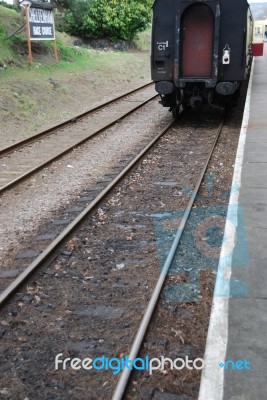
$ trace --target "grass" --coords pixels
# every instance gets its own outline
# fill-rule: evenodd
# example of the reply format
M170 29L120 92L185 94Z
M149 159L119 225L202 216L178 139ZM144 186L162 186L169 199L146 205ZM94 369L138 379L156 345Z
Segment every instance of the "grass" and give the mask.
M140 33L137 38L137 39L134 40L136 46L139 51L150 51L151 43L151 28L150 28L145 31Z
M19 28L20 24L19 14L15 10L9 9L0 5L0 62L4 63L13 59L16 55L12 51L11 41L8 36L11 34L12 30L15 31Z
M1 1L0 3L0 16L6 19L2 21L1 20L1 25L6 24L8 23L7 18L12 18L17 19L19 13L15 10L1 5Z

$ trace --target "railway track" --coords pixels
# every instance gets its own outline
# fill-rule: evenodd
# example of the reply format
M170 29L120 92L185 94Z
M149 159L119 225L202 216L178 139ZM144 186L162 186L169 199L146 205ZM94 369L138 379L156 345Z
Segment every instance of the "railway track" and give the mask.
M224 125L224 121L222 121L219 126L212 145L205 162L200 172L189 199L180 222L176 233L166 258L157 282L154 289L135 337L129 353L129 360L135 360L138 356L142 347L152 316L155 312L161 294L166 280L168 276L173 261L182 236L198 193L206 172L216 145ZM122 372L112 397L112 400L120 400L124 398L128 384L129 385L131 377L131 370L126 368Z
M136 272L124 271L124 266L128 263L124 260L125 254L120 262L115 263L110 260L113 253L110 253L116 242L119 251L125 252L127 258L128 248L131 248L131 257L135 258L132 262L137 263L139 258L144 254L146 258L148 251L149 257L149 263L152 263L151 268L149 268L150 274L158 275L157 269L152 261L154 257L150 254L150 250L147 250L146 245L154 246L154 242L144 238L139 240L141 248L136 247L134 236L141 238L144 236L138 231L142 231L146 225L151 225L151 217L150 213L156 211L145 211L151 208L155 210L164 206L161 204L165 197L161 197L167 188L172 195L172 199L179 199L181 193L175 189L178 183L171 181L176 178L168 177L166 172L162 171L162 183L158 173L155 176L152 186L156 187L154 201L158 203L154 207L150 207L150 204L145 204L138 199L139 193L145 191L142 185L136 186L136 176L138 180L139 171L135 169L133 173L135 176L130 183L126 182L122 189L116 194L115 189L120 182L124 182L124 178L129 172L157 142L164 134L165 140L165 154L160 147L154 160L146 161L143 168L145 174L150 172L146 169L146 165L154 165L155 160L158 160L162 152L169 158L165 161L161 159L162 169L170 165L171 176L180 176L181 172L180 167L183 166L184 174L192 191L192 195L187 206L183 206L183 202L179 201L185 209L181 224L179 225L178 230L169 254L165 263L163 271L160 275L159 280L156 285L147 309L131 350L130 359L138 355L143 343L147 329L149 325L151 316L153 313L166 278L168 274L168 270L171 264L173 256L179 243L184 228L186 224L186 220L190 214L190 211L193 205L198 192L199 188L208 165L222 128L222 122L216 130L216 134L213 133L207 136L201 133L206 130L206 125L209 126L210 120L205 123L197 123L195 128L200 125L199 132L190 127L184 142L179 142L179 136L180 132L174 122L170 124L161 132L156 136L154 140L141 151L127 166L123 171L116 175L112 182L106 182L106 187L95 197L90 202L75 218L54 241L50 243L34 261L29 265L24 270L0 295L0 305L2 305L16 293L17 293L22 284L28 281L32 274L40 270L47 271L37 276L37 281L41 280L45 277L50 280L52 267L50 269L51 261L59 255L59 259L63 257L63 261L57 262L56 271L60 271L61 265L64 269L67 277L73 275L72 279L77 279L77 287L79 287L79 306L72 304L71 310L78 308L69 320L72 335L76 335L74 332L78 323L75 316L80 315L90 315L90 305L88 311L88 296L83 300L83 294L87 284L95 277L90 275L98 274L105 269L106 265L111 265L108 270L108 275L116 275L114 286L118 292L119 303L122 307L122 302L126 297L121 297L125 287L123 282L117 281L119 279L129 281L139 279L142 281L143 270L141 269ZM110 219L113 220L113 224L109 229L107 225L103 227L107 236L105 244L98 237L98 229L92 230L92 241L95 237L96 243L88 245L89 234L84 231L81 235L83 238L80 246L84 247L86 252L89 249L86 257L92 254L90 250L97 253L100 245L108 255L103 257L100 269L99 260L99 256L92 259L93 264L96 263L95 268L98 272L91 272L88 263L91 262L91 256L89 257L85 268L86 272L84 278L79 278L79 274L75 266L72 273L71 271L68 275L66 266L68 255L58 250L67 242L68 242L82 222L86 220L89 215L94 222L94 228L96 228L99 220L99 229L101 229L101 225L105 219L98 219L94 220L94 215L96 211L101 215L106 213L109 208L106 203L106 198L109 193L109 204L119 204L119 196L117 199L117 194L123 193L130 189L130 196L125 200L126 204L136 198L136 204L133 209L130 206L129 217L122 211L120 206L116 209L112 211L113 217ZM90 289L90 294L92 290L93 299L91 308L95 310L90 318L98 318L103 314L107 321L110 330L108 336L112 336L110 331L114 328L112 319L116 318L116 314L121 312L115 302L113 307L113 299L108 297L108 301L104 307L102 304L102 294L105 299L105 290L102 286L102 279L95 278L95 288ZM132 379L132 375L126 369L121 376L113 395L113 399L129 398L130 399L141 398L139 397L126 397L125 391ZM126 230L137 230L133 237L130 235L127 236L126 241L122 246L116 237L118 230ZM103 335L102 330L104 325L100 325L94 329L90 321L90 337L99 338L99 335ZM140 289L136 295L136 302L140 297L141 290L147 291L146 287L148 278L146 277L141 284L137 282ZM101 399L106 399L111 398L111 392L105 392L104 386L102 388L103 392L97 392L97 398ZM18 304L23 304L27 295L23 294L24 290L22 288L22 293L15 298L21 303ZM130 293L127 297L136 292L137 288L133 282L132 287L125 286ZM123 321L125 319L120 317L121 325L117 321L119 332L125 329ZM172 156L175 155L178 149L180 150L180 154L185 153L181 159L175 157L173 162ZM143 309L136 307L139 311L139 314L133 318L136 321L140 314L143 314ZM146 234L150 237L152 226L146 228ZM101 307L96 302L96 297L99 291ZM166 138L167 132L172 132L172 139ZM133 310L133 306L131 305L130 314L131 315L128 319L132 320ZM127 337L127 344L131 340L132 336L128 332ZM173 147L172 143L180 143L180 145L177 149ZM89 399L96 397L90 397L90 393L86 393L86 397L79 397ZM106 289L109 287L112 281L108 279ZM147 299L148 293L145 292L144 298L141 297L141 300ZM101 346L102 340L97 340L97 346ZM203 154L209 152L205 162ZM192 180L196 181L196 173L198 177L193 188ZM115 235L114 244L110 235ZM94 377L90 377L90 382L94 382ZM208 152L207 144L212 145ZM62 396L62 398L67 398L66 392ZM125 304L132 303L131 298ZM75 290L72 297L75 298L76 294ZM124 350L129 347L124 344ZM33 284L29 284L32 291ZM126 321L125 326L127 327L129 323ZM104 377L105 381L111 379ZM192 138L194 138L194 144L192 144ZM168 149L172 148L172 154ZM154 200L150 200L151 206ZM24 309L27 313L27 305ZM50 304L54 301L49 299ZM134 331L138 330L136 325ZM35 312L32 309L28 312ZM107 272L103 272L105 277ZM70 291L72 286L68 286ZM109 340L105 337L105 342ZM104 352L100 348L99 352ZM63 333L67 336L68 332ZM201 173L197 174L200 170L201 168ZM111 315L108 318L107 313ZM88 348L92 350L91 345ZM190 173L188 169L192 169ZM149 188L145 190L149 192ZM165 183L164 179L168 180ZM12 312L15 312L13 307ZM203 149L198 150L199 147ZM173 200L169 202L172 204ZM108 384L107 389L110 388ZM190 147L188 144L190 141ZM188 166L184 168L188 163ZM186 176L187 173L190 175ZM75 325L74 327L71 323Z
M24 271L0 294L0 306L13 294L14 294L21 284L31 276L31 274L46 262L49 262L57 256L57 250L79 226L85 218L95 211L97 207L114 188L140 160L171 127L174 122L171 122L144 148L142 150L127 166L111 181L79 214L41 253L30 265L26 267Z
M153 84L149 83L116 98L106 103L88 111L54 127L0 150L0 162L2 166L0 176L0 194L14 187L37 172L41 170L53 162L59 159L74 149L122 120L158 96L154 94Z

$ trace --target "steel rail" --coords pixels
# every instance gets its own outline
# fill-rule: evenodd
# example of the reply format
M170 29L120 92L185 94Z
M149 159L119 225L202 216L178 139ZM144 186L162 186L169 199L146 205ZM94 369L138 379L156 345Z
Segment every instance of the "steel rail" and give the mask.
M98 205L120 181L136 164L149 150L171 127L175 123L172 121L140 152L107 186L67 227L61 233L56 239L52 241L49 245L27 268L0 294L0 306L11 296L30 275L51 258L51 257L81 223L87 217L93 212Z
M131 91L108 101L108 102L100 104L100 105L88 110L69 119L59 124L38 133L34 135L19 142L15 143L0 150L0 157L1 157L15 150L17 150L24 146L29 144L39 139L44 136L51 134L55 131L66 126L76 122L81 119L86 117L91 114L109 105L143 89L153 84L153 82L150 82Z
M186 224L188 219L205 174L219 137L225 121L222 121L219 127L211 149L204 165L198 177L197 182L189 200L180 223L168 255L166 259L158 280L146 309L142 320L130 351L129 360L133 360L137 358L153 313L158 302L160 295L178 246ZM112 397L112 400L121 400L125 393L132 370L125 368L121 374Z
M115 119L104 127L94 132L87 137L81 140L70 146L62 152L59 153L48 160L28 171L22 175L6 184L0 188L0 195L9 189L10 189L20 183L27 178L42 169L71 151L75 148L83 144L93 137L103 132L125 118L145 105L159 96L156 94L151 97L129 111Z

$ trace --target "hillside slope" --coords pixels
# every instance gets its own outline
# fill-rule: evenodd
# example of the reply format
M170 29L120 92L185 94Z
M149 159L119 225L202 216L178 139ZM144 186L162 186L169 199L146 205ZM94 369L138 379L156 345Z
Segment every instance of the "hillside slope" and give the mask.
M26 38L22 35L7 38L21 26L19 13L0 6L0 143L1 147L78 114L104 101L150 80L149 52L128 52L100 51L86 48L76 47L72 44L75 39L58 32L58 44L60 60L57 64L53 59L52 43L33 43L33 50L34 62L31 68L28 64ZM144 37L148 40L147 32Z

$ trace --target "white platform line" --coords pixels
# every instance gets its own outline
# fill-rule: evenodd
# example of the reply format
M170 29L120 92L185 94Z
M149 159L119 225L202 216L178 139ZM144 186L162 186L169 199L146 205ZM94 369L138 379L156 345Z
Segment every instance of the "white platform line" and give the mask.
M241 177L244 154L244 150L249 119L253 72L254 74L254 59L253 61L242 124L237 152L228 210L223 243L221 251L217 274L213 302L206 345L205 356L205 366L202 372L200 390L198 400L223 400L224 388L224 369L219 367L220 363L225 361L228 338L228 313L230 286L232 255L232 251L235 241L235 229L237 225L239 192L241 185Z

